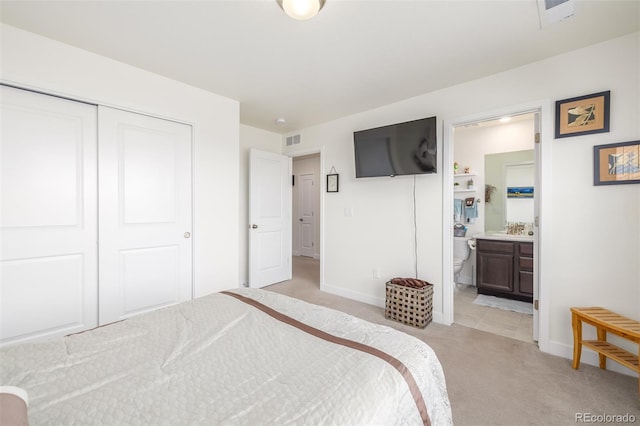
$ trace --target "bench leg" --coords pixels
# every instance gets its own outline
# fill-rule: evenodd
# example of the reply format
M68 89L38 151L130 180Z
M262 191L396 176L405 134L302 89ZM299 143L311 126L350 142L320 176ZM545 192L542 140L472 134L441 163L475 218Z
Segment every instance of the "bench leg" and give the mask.
M582 344L582 323L575 313L572 313L572 325L574 342L573 351L573 360L572 369L578 369L580 363Z
M599 341L606 342L607 340L607 331L598 327L597 330L597 337ZM599 367L602 369L606 369L606 356L602 354L599 354Z

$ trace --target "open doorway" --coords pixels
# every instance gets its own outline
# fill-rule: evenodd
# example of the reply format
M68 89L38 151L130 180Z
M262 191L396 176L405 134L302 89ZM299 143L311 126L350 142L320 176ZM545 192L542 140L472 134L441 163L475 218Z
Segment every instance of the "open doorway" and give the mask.
M539 126L539 110L533 110L468 121L452 126L447 158L451 160L450 169L445 165L444 170L453 176L445 180L445 187L451 186L444 198L451 200L452 210L451 227L445 225L450 221L445 219L444 239L450 239L451 255L445 262L443 277L451 283L451 322L532 343L537 339L537 312L533 309L538 290L537 282L538 274L534 265L534 244L537 239L537 187L539 164L538 146L535 142ZM510 249L511 253L490 253L486 257L484 250L487 240ZM532 192L517 200L507 193L518 188ZM531 250L531 259L524 259L520 254L521 249ZM516 225L522 228L517 237L507 229ZM496 281L496 275L487 278L486 272L493 273L492 267L505 283ZM530 269L517 269L525 260L530 262ZM505 265L512 269L499 270L499 265ZM482 250L476 250L478 242L482 244ZM447 270L449 259L451 271ZM497 287L504 284L504 289Z
M321 207L321 193L322 181L321 154L317 152L293 156L292 167L293 180L292 203L292 280L300 285L309 286L320 289L321 217L320 211Z

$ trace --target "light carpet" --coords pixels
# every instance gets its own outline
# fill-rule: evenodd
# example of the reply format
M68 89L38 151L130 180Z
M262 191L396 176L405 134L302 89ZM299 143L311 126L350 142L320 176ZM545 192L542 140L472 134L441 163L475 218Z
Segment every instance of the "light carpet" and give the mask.
M533 315L533 307L532 303L508 299L499 298L494 296L484 295L478 295L473 303L476 304L520 313Z
M565 426L578 426L577 413L586 413L594 418L604 413L634 416L635 426L640 426L640 404L637 375L625 375L583 363L577 371L571 368L571 360L541 352L535 345L456 324L447 326L432 322L424 330L384 318L384 308L359 302L321 291L319 287L320 271L318 260L293 256L293 279L267 287L266 289L346 312L372 322L399 329L429 344L435 351L443 365L455 426L537 426L542 425Z

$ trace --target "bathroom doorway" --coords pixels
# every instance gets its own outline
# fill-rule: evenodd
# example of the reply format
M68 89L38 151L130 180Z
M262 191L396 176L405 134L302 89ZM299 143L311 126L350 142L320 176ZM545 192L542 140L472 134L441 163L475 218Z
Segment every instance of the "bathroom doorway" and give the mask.
M537 195L536 187L539 156L535 141L539 134L539 110L535 109L473 120L453 125L450 134L449 152L444 159L452 159L448 172L445 164L444 171L453 174L450 179L442 179L451 184L448 195L452 201L452 226L448 228L449 244L451 255L451 322L516 339L533 343L537 340L537 313L533 308L533 303L514 303L508 298L479 295L476 287L477 266L475 260L476 253L472 250L467 251L462 267L458 264L465 254L460 248L460 227L464 225L466 238L472 241L474 236L483 236L486 232L497 233L506 229L507 223L526 224L527 229L536 230L537 202L534 197L519 200L523 203L515 203L507 194L507 187L525 187L533 191L533 196ZM473 210L465 208L473 202ZM457 224L455 236L453 230L453 224ZM466 206L461 209L456 203ZM492 307L486 307L487 300ZM447 281L446 270L443 276ZM534 281L538 275L536 271Z

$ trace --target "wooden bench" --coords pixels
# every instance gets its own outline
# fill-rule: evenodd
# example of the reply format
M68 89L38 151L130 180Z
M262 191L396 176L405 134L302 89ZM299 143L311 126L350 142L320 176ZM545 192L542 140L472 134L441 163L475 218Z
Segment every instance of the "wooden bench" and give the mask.
M599 354L599 368L606 369L606 357L611 359L634 371L639 374L639 381L638 388L640 397L640 322L627 318L603 308L599 307L576 308L571 307L574 343L572 368L578 369L583 345ZM638 344L638 356L606 341L608 332ZM596 327L597 340L582 340L582 326L583 322Z

